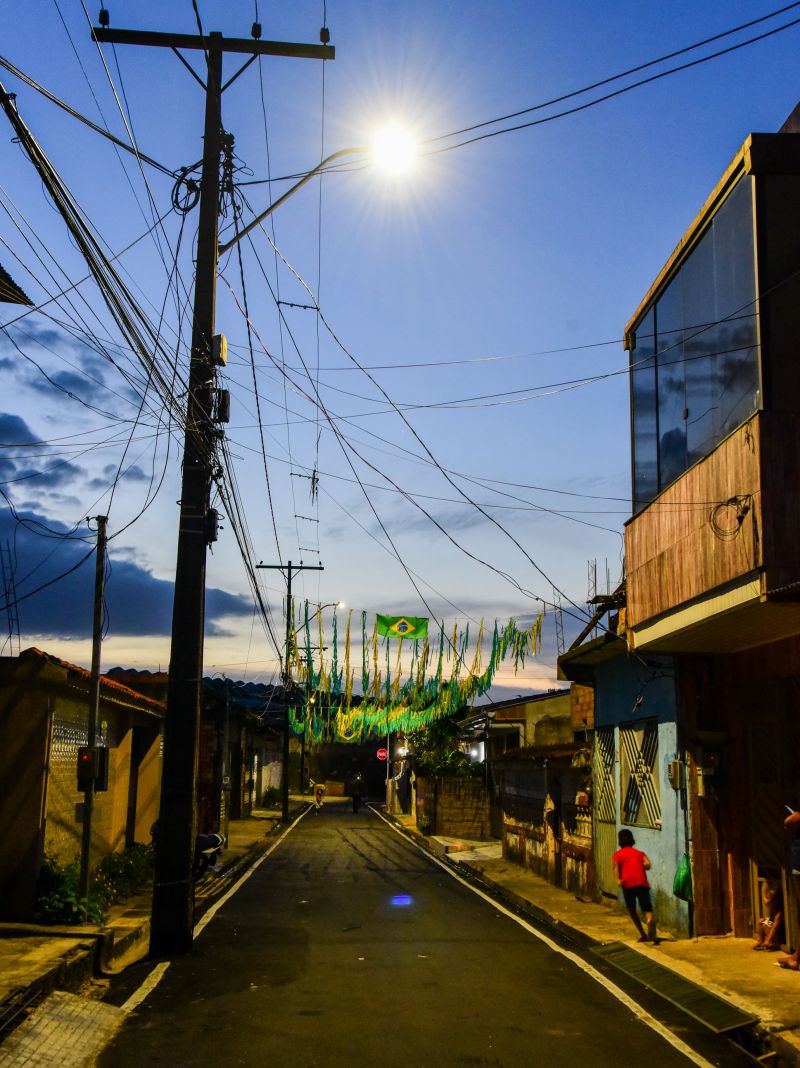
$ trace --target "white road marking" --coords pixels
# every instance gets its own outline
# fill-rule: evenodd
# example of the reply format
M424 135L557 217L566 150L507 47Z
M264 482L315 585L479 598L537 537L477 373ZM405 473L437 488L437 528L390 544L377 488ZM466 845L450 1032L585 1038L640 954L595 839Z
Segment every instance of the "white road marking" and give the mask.
M160 982L169 966L170 961L165 961L157 964L141 984L121 1006L123 1012L127 1014L135 1010L138 1006Z
M194 928L193 939L197 938L220 909L229 899L252 875L264 861L281 843L311 809L310 804L286 829L272 845L252 864L217 902L207 910ZM171 961L165 961L158 964L121 1007L124 1013L131 1013L157 987L170 965Z
M713 1064L695 1051L654 1017L643 1009L619 987L576 954L564 948L519 916L515 914L459 874L449 865L430 853L408 836L381 812L369 805L370 809L392 829L460 883L487 902L495 909L515 922L555 952L568 959L628 1008L640 1021L653 1030L688 1059L701 1068L714 1068Z

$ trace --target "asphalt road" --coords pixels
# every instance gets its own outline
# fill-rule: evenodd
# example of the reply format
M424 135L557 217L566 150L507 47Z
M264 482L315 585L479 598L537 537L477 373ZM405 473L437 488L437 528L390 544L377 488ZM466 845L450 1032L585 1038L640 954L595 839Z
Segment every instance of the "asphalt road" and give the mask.
M145 1065L268 1065L274 1068L359 1066L363 1068L444 1068L448 1066L659 1066L686 1065L691 1062L585 971L457 881L367 808L354 816L343 803L327 802L322 814L309 813L219 911L196 940L193 954L173 961L159 984L130 1016L97 1063L104 1068L140 1068ZM741 1063L718 1038L704 1053L715 1064Z

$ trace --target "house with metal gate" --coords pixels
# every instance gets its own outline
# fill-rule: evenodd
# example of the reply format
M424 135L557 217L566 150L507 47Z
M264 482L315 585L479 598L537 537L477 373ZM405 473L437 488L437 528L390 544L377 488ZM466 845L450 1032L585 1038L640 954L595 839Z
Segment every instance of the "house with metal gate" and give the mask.
M685 781L676 771L680 753L674 668L670 658L632 656L624 639L611 629L572 648L559 658L559 676L593 689L594 703L591 792L592 832L595 880L593 888L596 899L623 907L612 862L619 831L624 827L632 831L637 847L646 853L652 862L649 878L658 926L681 936L690 932L690 906L672 895L673 880L680 857L686 851L689 831Z

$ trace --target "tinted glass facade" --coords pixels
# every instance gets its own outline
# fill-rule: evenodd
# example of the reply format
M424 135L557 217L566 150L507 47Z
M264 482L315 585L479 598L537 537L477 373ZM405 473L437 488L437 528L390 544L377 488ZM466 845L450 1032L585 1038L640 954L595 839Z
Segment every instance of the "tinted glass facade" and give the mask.
M637 322L630 354L632 402L634 512L710 451L760 406L753 215L753 178L746 174L737 182L667 286Z

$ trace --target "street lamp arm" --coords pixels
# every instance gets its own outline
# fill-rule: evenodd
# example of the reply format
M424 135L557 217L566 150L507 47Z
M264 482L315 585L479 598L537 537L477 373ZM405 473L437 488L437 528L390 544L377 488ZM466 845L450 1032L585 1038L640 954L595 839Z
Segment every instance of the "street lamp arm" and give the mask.
M338 150L325 158L268 207L228 241L220 245L218 251L220 256L229 250L263 221L296 192L315 176L320 173L332 162L346 155L360 154L369 150L366 146L355 146Z
M326 604L320 605L309 618L308 623L320 614L325 608L334 607L339 607L343 602L332 602ZM301 633L306 629L308 624L304 622L295 632L295 637Z

